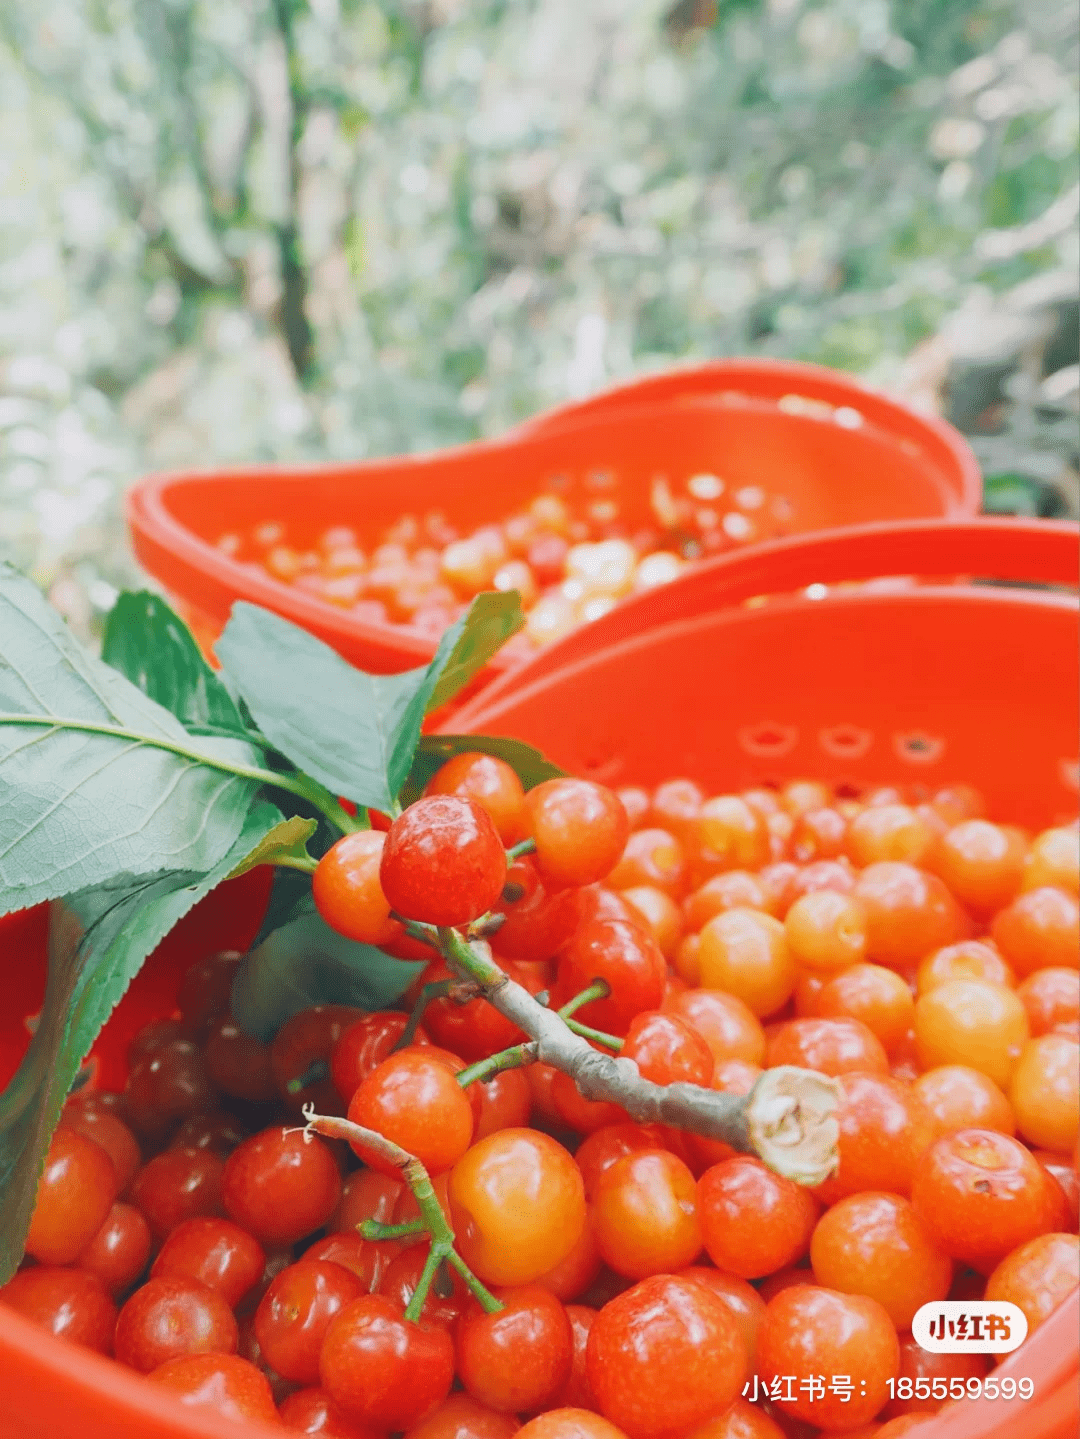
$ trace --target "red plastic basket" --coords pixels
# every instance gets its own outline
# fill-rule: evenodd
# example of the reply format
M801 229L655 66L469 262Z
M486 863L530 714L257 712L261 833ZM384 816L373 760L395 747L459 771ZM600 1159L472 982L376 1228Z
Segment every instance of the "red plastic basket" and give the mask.
M526 664L496 678L454 720L468 724L471 714L576 662L662 625L740 606L757 606L767 596L789 595L789 603L815 606L841 598L843 591L830 596L810 588L893 577L910 588L918 577L935 577L940 585L973 575L1008 582L1076 587L1080 579L1080 529L1070 522L983 518L973 520L888 522L770 542L742 552L705 561L675 581L626 599L614 610L546 647ZM990 604L1009 597L1022 604L1042 604L1038 595L968 587L967 601L989 597ZM897 613L886 598L883 614Z
M764 358L721 359L688 367L678 367L630 380L584 399L563 404L522 423L515 434L544 432L588 418L609 416L645 405L711 398L729 392L751 394L761 400L797 408L800 400L823 405L824 410L856 408L870 424L909 438L915 444L938 456L938 464L950 453L978 487L981 483L977 464L967 444L950 425L932 417L921 416L846 373L813 364Z
M265 468L149 477L128 492L127 512L136 556L172 595L206 647L212 644L238 597L263 605L306 627L355 663L373 672L394 672L424 663L434 654L435 640L405 626L367 623L225 555L216 545L224 532L247 532L264 521L281 521L303 546L333 524L350 524L368 545L400 515L440 510L461 529L507 516L557 477L584 491L597 471L616 475L623 515L633 526L648 522L649 487L659 472L675 480L706 470L720 472L733 490L751 484L790 501L794 533L887 519L974 515L981 501L981 482L974 456L960 435L825 369L772 362L720 362L682 375L650 381L539 418L504 439L425 455L302 470ZM496 659L492 673L509 662Z

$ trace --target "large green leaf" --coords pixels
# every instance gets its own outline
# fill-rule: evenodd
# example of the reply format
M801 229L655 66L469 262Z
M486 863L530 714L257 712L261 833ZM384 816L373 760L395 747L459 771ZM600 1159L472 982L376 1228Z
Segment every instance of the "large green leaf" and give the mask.
M368 807L392 811L411 767L426 711L443 704L467 682L522 620L517 594L480 595L465 616L446 632L431 665L395 675L372 675L353 668L325 643L278 616L240 601L215 648L224 670L265 736L289 760L338 795Z
M228 731L242 738L245 734L245 724L232 697L205 660L191 632L176 613L159 597L147 591L121 593L108 617L103 638L102 659L123 674L144 693L175 715L190 730L208 729Z
M475 751L493 755L505 761L514 769L526 791L549 779L562 777L565 772L546 759L540 751L521 741L509 737L478 735L438 735L423 736L420 740L407 782L402 793L402 803L409 803L421 794L428 781L450 759L458 754Z
M177 718L108 665L83 651L35 587L7 565L0 565L0 914L102 884L118 874L142 875L177 869L200 873L213 869L235 843L262 777L251 769L261 757L251 746L236 739L190 736Z
M233 985L232 1013L245 1032L269 1042L288 1018L315 1004L333 1003L354 1005L368 1011L387 1007L402 995L424 964L398 960L375 948L351 941L329 928L316 912L309 893L293 905L290 918L256 946L243 962Z
M54 906L47 988L37 1027L20 1068L0 1098L0 1283L8 1279L21 1258L45 1153L66 1096L100 1030L149 953L193 906L229 874L279 825L282 816L273 805L260 801L251 808L233 845L207 874L176 871L138 878L126 874Z
M467 685L509 638L524 626L525 620L518 593L491 591L476 596L466 615L444 634L431 667L437 677L426 701L426 712L438 710Z

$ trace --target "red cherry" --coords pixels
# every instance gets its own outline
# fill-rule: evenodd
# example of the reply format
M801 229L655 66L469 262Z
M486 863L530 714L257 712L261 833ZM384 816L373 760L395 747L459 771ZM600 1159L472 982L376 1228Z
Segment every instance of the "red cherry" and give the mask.
M341 1175L331 1150L317 1138L311 1139L295 1130L273 1126L245 1141L227 1160L223 1177L223 1202L228 1215L264 1245L293 1243L322 1226L333 1212L341 1195Z
M357 1299L338 1314L329 1326L320 1355L321 1384L349 1418L383 1431L406 1430L429 1414L449 1393L454 1371L453 1344L447 1332L439 1327L427 1328L405 1321L401 1307L389 1298L377 1295Z
M151 1381L170 1391L184 1404L199 1409L207 1409L237 1421L255 1420L276 1426L280 1421L269 1382L256 1366L237 1356L216 1353L181 1356L166 1362L147 1375Z
M457 1326L456 1355L458 1376L468 1393L489 1407L504 1413L535 1412L554 1400L569 1378L574 1343L570 1323L559 1299L537 1285L499 1291L503 1309L490 1315L472 1300Z
M98 1275L82 1268L64 1268L42 1265L20 1270L0 1290L0 1302L52 1334L104 1354L112 1353L117 1308Z
M490 910L499 899L506 879L506 851L488 812L474 800L462 796L439 795L421 799L407 809L392 825L386 840L380 868L380 882L392 909L407 919L447 926L466 924Z
M218 1293L194 1281L161 1277L150 1279L133 1294L120 1311L114 1340L116 1359L143 1373L150 1372L169 1360L185 1355L209 1353L234 1354L238 1340L237 1323L225 1299Z

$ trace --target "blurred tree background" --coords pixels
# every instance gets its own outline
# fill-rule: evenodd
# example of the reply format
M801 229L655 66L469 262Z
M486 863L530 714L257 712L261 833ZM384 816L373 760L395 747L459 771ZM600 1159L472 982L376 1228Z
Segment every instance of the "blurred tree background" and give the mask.
M948 414L972 434L994 483L1049 482L1068 504L1076 449L1077 45L1073 0L416 0L4 0L0 7L0 551L36 576L82 629L132 575L119 516L124 484L150 468L358 456L428 448L502 430L540 408L641 371L728 353L782 355L835 365Z

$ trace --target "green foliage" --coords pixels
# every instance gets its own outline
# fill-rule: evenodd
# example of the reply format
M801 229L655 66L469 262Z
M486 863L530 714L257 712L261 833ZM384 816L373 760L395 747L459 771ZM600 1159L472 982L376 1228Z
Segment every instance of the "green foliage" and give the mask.
M430 665L396 675L369 675L350 666L328 646L286 620L249 604L238 603L215 649L225 673L267 738L283 755L331 790L361 805L387 812L395 808L398 794L409 773L425 714L442 706L469 681L524 621L517 594L489 594L477 596L466 615L446 632Z
M308 889L285 923L278 926L245 957L234 983L231 1009L244 1031L265 1042L270 1041L289 1017L314 1004L345 1004L372 1011L390 1006L402 995L424 964L398 960L377 949L347 939L330 929L315 911Z
M280 818L274 806L258 801L244 818L242 829L228 852L207 871L167 871L139 879L116 873L105 883L70 897L62 906L63 915L54 915L49 960L49 981L38 1024L20 1068L0 1097L0 1283L9 1278L21 1259L43 1161L64 1100L102 1026L151 951L194 905L244 862Z
M260 783L249 774L259 755L249 744L230 738L193 737L171 713L107 665L83 652L34 586L8 567L1 567L0 582L0 914L106 882L118 873L137 875L166 870L208 871L234 846Z
M557 771L529 746L485 737L420 737L424 715L451 700L524 622L517 594L482 595L444 638L431 665L397 676L366 676L295 626L250 605L237 605L219 644L227 686L207 666L187 629L163 601L146 593L121 595L106 625L103 661L84 652L31 583L6 566L0 571L0 912L56 899L45 1004L27 1054L0 1102L0 1283L12 1273L21 1255L44 1155L64 1100L98 1034L147 956L176 923L213 887L258 865L276 866L273 894L259 937L237 980L236 1015L254 1033L268 1039L288 1016L315 1002L341 1002L376 1009L399 997L418 968L331 932L314 911L309 877L320 854L357 824L333 795L395 812L448 756L468 746L504 755L528 786Z
M223 730L245 738L249 732L231 695L207 663L188 628L161 598L147 591L121 594L109 615L103 634L102 659L179 719L189 731Z
M117 499L128 480L155 467L337 458L414 451L500 431L536 410L642 369L737 352L823 359L890 387L921 328L910 315L955 312L978 284L999 291L1041 269L1075 267L1076 221L1018 256L983 248L986 231L1036 220L1075 183L1076 22L1066 0L793 0L719 0L713 9L699 0L631 0L614 11L556 3L278 5L269 0L174 5L163 0L5 0L0 18L0 201L5 217L0 286L6 388L14 400L0 412L0 507L15 514L0 543L46 583L75 549L63 576L91 599L85 625L109 607L94 580L131 583ZM304 347L288 317L308 316L311 357L301 384L292 362ZM602 344L580 346L583 320L603 321Z

